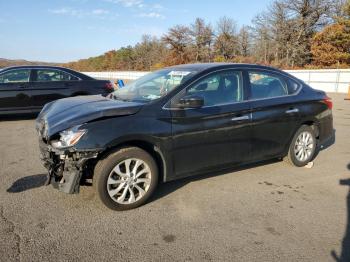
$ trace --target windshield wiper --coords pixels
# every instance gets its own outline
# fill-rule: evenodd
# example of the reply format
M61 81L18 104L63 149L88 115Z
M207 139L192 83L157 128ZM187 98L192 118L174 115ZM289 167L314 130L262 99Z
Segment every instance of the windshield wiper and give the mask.
M138 102L145 103L152 101L152 100L144 98L136 98L130 101L134 102Z
M113 97L113 99L122 101L126 102L130 101L130 100L116 96L116 95L111 96Z

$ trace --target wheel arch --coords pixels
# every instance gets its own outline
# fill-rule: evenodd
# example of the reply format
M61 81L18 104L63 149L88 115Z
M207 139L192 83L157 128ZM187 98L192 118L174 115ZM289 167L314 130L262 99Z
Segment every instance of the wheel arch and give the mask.
M307 120L302 122L299 128L304 125L310 126L310 127L314 130L316 139L319 139L319 125L318 121L314 119L315 120Z
M318 141L319 137L319 125L317 120L315 119L308 119L300 122L300 124L296 125L294 130L291 136L283 151L283 157L287 155L288 153L289 147L296 133L303 125L310 126L315 132L315 136Z
M159 181L166 182L167 180L167 166L164 154L163 153L159 147L153 143L149 141L143 140L127 140L129 141L124 141L117 144L109 147L105 149L105 150L101 152L96 160L98 161L104 158L112 152L122 148L129 147L137 147L142 149L148 153L153 157L156 162L158 168L159 176Z

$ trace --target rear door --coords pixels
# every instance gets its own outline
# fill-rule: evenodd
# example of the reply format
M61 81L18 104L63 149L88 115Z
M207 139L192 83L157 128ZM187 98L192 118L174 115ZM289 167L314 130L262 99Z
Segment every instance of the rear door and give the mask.
M175 171L177 177L182 177L189 174L205 171L209 168L213 168L224 165L243 162L249 159L251 150L250 135L250 122L249 103L245 102L242 71L236 70L221 70L204 77L180 93L172 102L171 112L172 116L173 156ZM177 101L187 95L192 95L204 97L204 107L195 109L184 109L176 108Z
M79 80L78 78L60 70L48 68L41 69L37 69L33 70L33 81L31 85L31 105L36 109L41 109L46 103L62 98L68 97L72 95L73 91L74 84Z
M31 71L30 69L12 69L4 72L0 73L0 111L5 111L30 110L30 98L29 83Z
M299 90L300 86L292 80L281 74L265 70L254 70L247 71L250 87L250 97L252 112L252 156L253 160L261 160L276 157L283 153L286 147L290 141L300 121L299 109L294 96Z

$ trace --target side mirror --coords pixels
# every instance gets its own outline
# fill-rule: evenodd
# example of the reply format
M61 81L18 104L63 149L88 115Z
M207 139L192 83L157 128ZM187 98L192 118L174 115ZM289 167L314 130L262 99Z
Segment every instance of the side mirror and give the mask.
M204 104L204 99L202 97L198 96L186 96L182 98L181 98L178 105L182 108L201 108Z

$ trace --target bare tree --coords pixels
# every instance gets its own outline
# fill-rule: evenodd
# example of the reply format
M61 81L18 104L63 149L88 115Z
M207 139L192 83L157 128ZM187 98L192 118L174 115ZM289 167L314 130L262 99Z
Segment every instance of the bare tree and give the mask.
M165 44L156 37L148 35L143 35L142 37L142 41L136 44L134 48L134 58L135 56L134 64L134 68L137 70L151 70L155 64L159 63L159 58L163 58L166 53L167 52Z
M330 7L333 20L335 20L339 17L343 17L346 16L346 5L350 3L350 1L348 0L334 0Z
M245 57L249 56L250 52L250 36L249 27L247 26L242 26L237 37L238 38L239 52L240 55Z
M195 61L198 62L210 62L211 58L211 51L213 40L213 30L210 24L206 24L204 20L200 18L197 18L194 23L194 24L191 25L191 34L193 38L194 49L195 51Z
M228 60L236 56L238 48L236 32L236 22L232 19L225 17L221 17L223 18L220 18L217 24L216 34L217 34L215 45L215 50L218 55L223 56L225 60Z
M275 0L266 11L258 15L253 21L252 35L254 50L254 55L258 61L268 64L272 63L278 66L283 65L293 66L295 65L302 66L311 62L311 40L315 33L330 22L331 6L333 0Z
M185 63L191 60L190 58L191 56L191 52L190 54L189 49L191 42L191 31L188 26L178 25L169 29L168 33L163 36L162 39L164 42L169 48L171 52L171 56L172 62L171 60L170 64L176 64Z
M254 56L257 61L258 62L268 64L271 62L272 58L271 52L272 40L272 34L269 25L268 20L269 22L269 17L267 13L260 13L262 14L256 16L253 20L252 34L253 42Z
M271 46L274 59L273 63L277 65L284 64L290 65L290 51L293 44L294 30L294 23L289 19L289 15L288 10L286 6L283 2L279 1L274 1L268 8L268 17L267 21L269 29L271 30L272 42Z
M326 25L329 21L328 19L332 0L284 0L283 2L288 10L290 17L294 24L294 28L296 28L294 39L293 48L291 55L292 64L303 65L310 63L311 59L311 40L316 31L320 29Z

